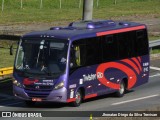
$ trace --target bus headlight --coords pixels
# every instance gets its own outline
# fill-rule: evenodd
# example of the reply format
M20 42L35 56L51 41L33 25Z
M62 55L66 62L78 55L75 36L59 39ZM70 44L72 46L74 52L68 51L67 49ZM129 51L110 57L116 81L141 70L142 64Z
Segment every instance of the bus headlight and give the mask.
M18 81L14 79L13 82L14 85L18 87L22 87L20 83L19 81L18 83Z
M64 87L64 81L60 82L59 84L55 85L54 89L59 89Z

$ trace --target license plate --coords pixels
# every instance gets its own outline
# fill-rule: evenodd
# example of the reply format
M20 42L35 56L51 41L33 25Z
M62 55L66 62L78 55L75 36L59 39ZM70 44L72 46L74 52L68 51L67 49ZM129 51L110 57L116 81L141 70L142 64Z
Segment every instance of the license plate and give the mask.
M43 100L40 98L32 98L32 101L36 101L39 102Z

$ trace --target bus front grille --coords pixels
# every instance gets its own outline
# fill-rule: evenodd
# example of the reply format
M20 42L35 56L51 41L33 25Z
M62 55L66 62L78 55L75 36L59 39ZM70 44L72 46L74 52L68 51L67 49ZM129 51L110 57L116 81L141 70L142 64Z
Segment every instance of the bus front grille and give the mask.
M34 98L32 97L41 98L45 98L49 95L51 91L38 91L26 90L25 88L25 91L29 97Z
M31 85L25 85L24 88L25 90L36 91L43 91L41 92L45 91L49 91L48 92L52 90L53 90L53 86L38 86L38 89L37 86Z

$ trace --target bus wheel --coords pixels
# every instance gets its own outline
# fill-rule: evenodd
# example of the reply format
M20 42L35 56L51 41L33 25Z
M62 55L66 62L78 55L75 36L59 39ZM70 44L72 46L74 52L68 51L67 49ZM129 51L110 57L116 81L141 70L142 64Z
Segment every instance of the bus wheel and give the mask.
M34 106L36 102L34 101L25 101L25 104L30 107Z
M82 101L82 93L79 89L76 93L76 100L71 104L75 107L81 106L80 105Z
M125 84L123 80L122 80L120 84L120 89L116 92L116 96L119 97L123 97L125 92L125 88L126 90L125 85Z

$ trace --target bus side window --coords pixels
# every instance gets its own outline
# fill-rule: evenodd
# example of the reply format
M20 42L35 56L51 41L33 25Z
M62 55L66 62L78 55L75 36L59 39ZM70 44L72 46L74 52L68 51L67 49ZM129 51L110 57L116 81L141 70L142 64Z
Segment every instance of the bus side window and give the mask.
M107 62L117 60L118 58L118 43L116 37L117 36L111 35L107 36L106 36L102 38L102 43L103 57L103 62Z
M85 65L86 57L86 53L85 55L86 51L85 40L77 40L79 41L74 41L72 45L71 53L70 60L71 68L76 68L77 67L84 66Z
M86 66L89 66L101 63L102 61L102 52L100 44L100 38L96 37L92 37L94 38L87 38L86 41Z
M148 54L148 43L146 30L138 30L140 31L136 31L136 49L137 55L141 56L144 55Z
M128 46L130 50L130 58L138 56L137 55L136 48L137 50L136 45L136 31L132 31L130 32L129 33L129 42L130 46Z
M119 49L119 59L121 59L130 58L132 55L132 48L130 38L130 33L128 32L124 32L126 33L119 33L117 36L118 45Z

